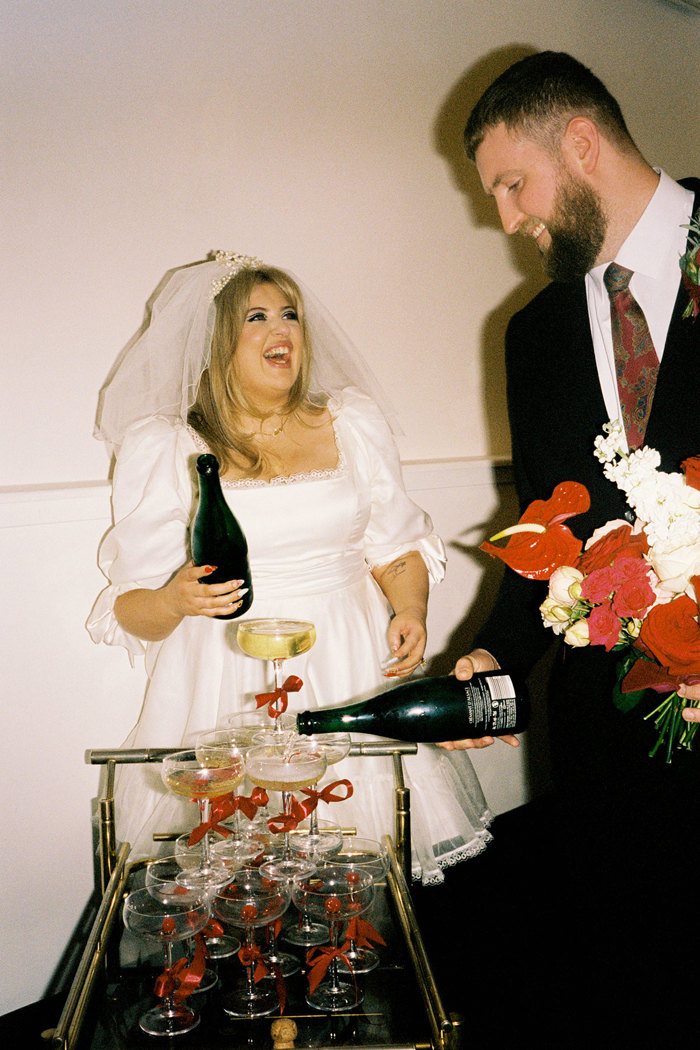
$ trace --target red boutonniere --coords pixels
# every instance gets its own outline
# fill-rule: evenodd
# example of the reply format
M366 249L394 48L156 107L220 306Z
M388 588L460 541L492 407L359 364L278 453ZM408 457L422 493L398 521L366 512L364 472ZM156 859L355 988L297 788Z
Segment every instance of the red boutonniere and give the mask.
M683 318L692 317L694 322L700 312L700 209L693 216L687 227L689 230L688 247L685 253L680 258L679 263L682 273L682 282L689 296L689 302L683 314Z

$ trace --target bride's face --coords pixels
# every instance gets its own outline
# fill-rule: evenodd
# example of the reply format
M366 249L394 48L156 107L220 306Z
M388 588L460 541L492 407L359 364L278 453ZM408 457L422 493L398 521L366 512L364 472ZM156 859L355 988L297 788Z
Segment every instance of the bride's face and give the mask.
M284 403L299 374L304 347L302 330L296 310L279 288L272 283L260 283L253 290L233 358L232 366L237 379L246 396L256 404L263 406Z

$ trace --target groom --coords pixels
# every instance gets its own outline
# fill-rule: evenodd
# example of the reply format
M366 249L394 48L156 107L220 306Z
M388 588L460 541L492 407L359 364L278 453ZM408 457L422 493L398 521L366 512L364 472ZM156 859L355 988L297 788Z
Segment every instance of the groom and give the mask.
M590 71L566 53L542 52L514 64L488 88L471 113L465 130L466 154L474 161L485 192L495 201L506 234L521 234L534 240L551 283L510 321L506 335L507 388L515 478L522 510L534 499L548 499L560 481L580 481L591 494L591 510L566 523L583 540L606 521L627 515L623 494L604 477L592 443L608 419L626 419L629 447L647 444L660 451L662 471L678 471L683 460L700 452L700 321L681 317L689 302L678 261L687 248L687 225L700 204L700 182L693 178L678 183L647 163L632 140L617 102ZM644 971L640 989L653 973L671 981L675 940L656 939L657 909L667 907L664 922L681 922L682 889L695 885L700 864L700 754L678 753L670 766L647 756L655 733L638 709L622 715L611 701L617 655L597 646L560 651L550 680L550 743L561 816L561 844L567 878L573 874L581 910L581 930L596 928L606 946L630 940L619 964ZM474 641L474 650L457 662L455 673L462 679L497 666L526 675L553 641L538 612L547 588L506 570L494 609ZM624 377L618 386L616 364L621 328L632 326L652 343L646 389L636 393ZM612 262L630 275L626 306L616 307L613 272L607 290L605 273ZM447 749L489 746L492 738L445 743ZM645 317L629 321L630 293ZM624 315L616 337L612 317L618 308Z

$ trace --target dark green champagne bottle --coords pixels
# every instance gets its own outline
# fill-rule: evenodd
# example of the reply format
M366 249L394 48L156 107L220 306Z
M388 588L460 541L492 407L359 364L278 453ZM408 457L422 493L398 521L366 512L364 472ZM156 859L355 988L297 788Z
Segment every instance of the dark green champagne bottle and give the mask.
M200 578L201 583L212 584L241 579L249 591L243 596L242 605L232 613L216 617L222 619L232 619L243 615L250 609L253 599L253 587L248 559L248 548L245 536L236 518L226 502L221 487L218 461L213 454L203 454L198 457L196 465L199 476L199 505L192 529L191 540L192 557L195 565L213 565L217 568L209 575Z
M529 701L525 687L504 671L477 672L469 681L460 681L454 676L419 678L385 691L365 701L339 707L303 711L297 715L297 731L307 735L331 732L355 732L411 742L437 742L521 732L526 726L529 713Z

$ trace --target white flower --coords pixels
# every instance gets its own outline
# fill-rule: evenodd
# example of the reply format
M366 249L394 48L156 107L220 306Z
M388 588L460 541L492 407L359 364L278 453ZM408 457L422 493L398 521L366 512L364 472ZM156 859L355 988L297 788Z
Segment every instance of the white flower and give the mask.
M689 593L692 598L691 578L700 574L700 545L696 543L688 545L673 547L669 549L659 544L651 550L649 557L653 568L664 590L674 594Z
M631 619L626 620L625 627L625 631L631 640L635 640L639 635L643 621L640 619Z
M555 634L560 634L564 632L571 623L571 608L560 604L549 597L540 605L540 610L544 625L551 628Z
M587 550L608 533L613 531L623 526L628 526L629 524L625 519L613 519L608 522L594 531L591 536L586 542L583 550ZM636 526L631 530L634 535L641 531L641 525L638 529Z
M589 629L587 619L580 619L565 631L564 638L565 643L573 647L583 647L589 644Z
M571 566L561 566L555 570L550 578L548 594L550 599L562 606L570 608L581 598L581 586L584 576L580 571Z
M624 445L622 437L623 429L620 419L609 422L602 427L608 436L607 437L599 436L595 439L595 455L601 462L606 463L610 462L618 455L624 455Z

